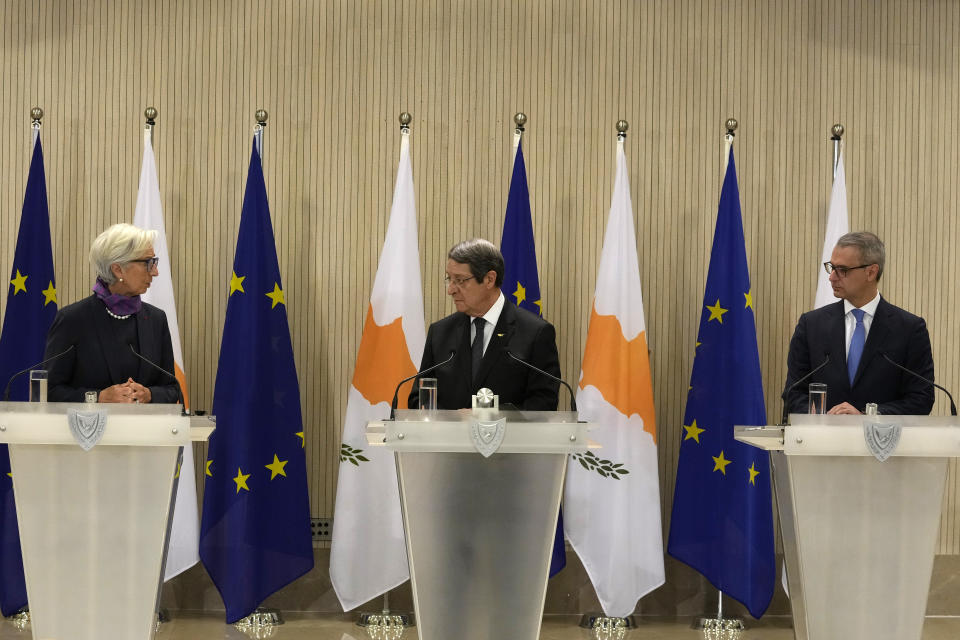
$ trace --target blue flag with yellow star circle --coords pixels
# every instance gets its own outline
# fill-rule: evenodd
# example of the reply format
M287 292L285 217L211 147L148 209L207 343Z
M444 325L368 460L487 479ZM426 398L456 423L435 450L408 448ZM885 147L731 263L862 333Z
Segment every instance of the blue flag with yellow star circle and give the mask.
M509 191L501 243L501 252L504 258L504 280L502 289L507 300L537 315L542 315L542 309L530 202L524 158L522 148L522 141L518 141ZM566 566L566 558L563 531L562 509L559 514L551 558L549 576L553 576Z
M717 589L744 604L753 617L759 618L766 610L772 598L775 581L774 536L768 452L734 440L734 425L765 425L766 418L754 315L754 305L749 278L735 165L732 147L721 195L684 418L669 539L668 553L702 573Z
M542 315L542 309L531 211L522 143L517 148L510 185L500 249L505 262L504 277L502 289L506 298L518 306L538 315Z
M0 334L0 384L6 385L12 375L43 360L47 332L58 312L44 166L41 141L37 131L28 177L16 246L11 269L3 325ZM27 598L7 446L0 444L0 612L9 617L27 604ZM23 375L11 384L9 400L28 401L28 375Z
M305 444L299 389L276 250L260 156L255 143L249 167L213 399L217 427L210 440L205 470L205 484L199 555L224 600L228 624L251 614L268 596L310 570L314 565L304 448Z

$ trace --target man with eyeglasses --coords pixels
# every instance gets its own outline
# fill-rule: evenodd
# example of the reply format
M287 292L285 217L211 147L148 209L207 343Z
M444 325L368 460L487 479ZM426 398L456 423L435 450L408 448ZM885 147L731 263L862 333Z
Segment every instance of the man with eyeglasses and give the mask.
M453 361L428 374L437 378L438 409L470 408L472 396L481 388L488 388L498 395L500 407L509 404L525 410L557 410L559 384L511 358L508 353L558 377L560 372L555 329L550 323L508 301L501 291L504 271L504 261L501 252L488 240L472 239L459 243L450 249L446 266L446 290L458 311L429 326L420 370L447 359L454 352ZM418 393L415 387L409 397L408 406L417 407Z
M891 361L930 380L934 379L934 367L928 330L923 319L889 303L878 293L878 283L884 271L885 248L881 240L873 233L863 231L845 234L838 241L825 267L835 296L842 301L802 314L789 347L788 372L783 398L791 413L805 413L808 409L807 383L818 382L827 384L827 403L830 414L863 414L867 403L877 403L880 414L926 415L930 413L934 402L934 391L931 385L897 368ZM791 391L791 385L828 360L827 365Z

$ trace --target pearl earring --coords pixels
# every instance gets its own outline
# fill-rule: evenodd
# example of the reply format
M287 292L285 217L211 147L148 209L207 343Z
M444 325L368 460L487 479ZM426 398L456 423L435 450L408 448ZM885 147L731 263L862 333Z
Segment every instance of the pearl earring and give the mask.
M122 277L120 279L119 277L119 282L123 282L124 281Z

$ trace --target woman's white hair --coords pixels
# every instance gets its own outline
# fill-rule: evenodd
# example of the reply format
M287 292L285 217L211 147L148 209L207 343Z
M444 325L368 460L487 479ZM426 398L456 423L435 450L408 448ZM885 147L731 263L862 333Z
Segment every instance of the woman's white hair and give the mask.
M120 223L112 226L101 233L94 241L90 249L89 259L99 278L109 285L114 283L116 279L110 268L112 264L118 264L122 266L140 257L148 251L154 244L157 234L156 230L144 230L130 224Z

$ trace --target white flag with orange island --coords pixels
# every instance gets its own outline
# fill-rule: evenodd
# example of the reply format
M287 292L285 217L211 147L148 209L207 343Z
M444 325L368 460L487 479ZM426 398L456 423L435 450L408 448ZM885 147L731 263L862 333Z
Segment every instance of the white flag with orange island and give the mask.
M588 573L606 615L624 618L633 613L637 600L665 582L654 404L633 216L623 141L618 139L616 153L616 177L589 324L577 396L580 419L597 425L589 437L603 448L570 457L564 503L565 533Z
M367 421L388 419L395 386L400 380L417 373L425 342L425 327L413 183L409 147L409 132L401 133L400 158L391 213L367 312L353 376L349 389L342 443L333 528L330 567L331 581L344 611L349 611L409 579L409 575L394 456L387 448L368 446L365 431ZM406 408L411 382L400 390L399 407Z
M166 316L171 338L175 364L174 373L181 387L185 403L189 408L189 403L173 284L171 263L166 238L155 157L152 146L151 132L145 130L141 173L133 224L143 229L154 230L158 233L153 247L158 260L158 276L142 296L143 300L163 310ZM169 580L199 562L199 522L193 450L191 445L183 447L183 457L177 473L179 478L164 579Z

